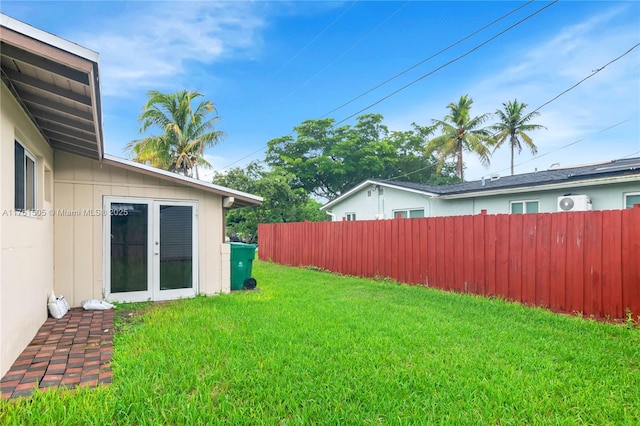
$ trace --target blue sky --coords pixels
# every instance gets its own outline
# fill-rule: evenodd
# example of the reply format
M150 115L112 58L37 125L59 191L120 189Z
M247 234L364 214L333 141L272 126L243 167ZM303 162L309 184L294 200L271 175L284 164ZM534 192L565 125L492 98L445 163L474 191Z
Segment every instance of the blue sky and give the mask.
M319 2L306 1L146 2L44 2L3 0L1 10L7 15L99 52L106 152L125 158L124 144L139 137L137 120L149 90L172 92L183 89L198 90L215 103L222 118L219 128L228 134L224 141L206 153L215 170L246 165L249 161L263 159L267 141L290 133L302 120L318 118L484 26L526 2L488 1L395 1ZM372 107L366 107L472 49L549 3L536 0L484 31L329 115L350 125L356 118L346 119L359 111L382 113L390 130L408 130L413 122L424 125L447 114L446 105L466 93L474 99L474 114L492 112L514 97L536 109L640 42L640 1L560 1L473 52ZM516 174L546 169L555 162L564 166L609 160L629 156L640 156L640 46L542 109L536 121L549 129L531 133L539 150L537 159L525 151L516 159ZM509 174L509 149L496 150L487 169L471 156L465 157L467 181L494 173Z

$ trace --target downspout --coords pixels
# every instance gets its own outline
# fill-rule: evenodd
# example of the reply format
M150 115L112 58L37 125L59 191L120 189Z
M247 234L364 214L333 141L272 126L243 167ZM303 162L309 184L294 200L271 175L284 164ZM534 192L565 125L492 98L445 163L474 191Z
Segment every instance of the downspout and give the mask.
M334 213L327 211L325 211L326 214L330 216L331 216L332 220L332 221L336 221L336 217Z

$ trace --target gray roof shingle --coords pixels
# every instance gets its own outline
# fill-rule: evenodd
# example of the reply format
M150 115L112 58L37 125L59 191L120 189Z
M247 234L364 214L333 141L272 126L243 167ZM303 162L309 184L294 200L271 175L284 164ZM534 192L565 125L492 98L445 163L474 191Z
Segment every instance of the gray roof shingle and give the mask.
M609 162L576 167L551 169L543 171L501 177L492 179L488 178L481 180L445 185L430 185L407 182L384 180L374 180L382 183L442 195L448 195L497 190L502 189L534 186L575 181L581 181L608 176L631 175L640 175L640 157L615 160Z

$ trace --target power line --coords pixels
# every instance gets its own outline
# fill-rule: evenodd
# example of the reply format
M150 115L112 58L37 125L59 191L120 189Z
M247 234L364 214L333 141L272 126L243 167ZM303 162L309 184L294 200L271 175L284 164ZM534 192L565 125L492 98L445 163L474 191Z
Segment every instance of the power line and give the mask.
M601 130L593 133L587 136L569 143L557 148L539 155L537 155L529 159L514 165L514 167L520 166L527 163L540 158L556 152L584 141L590 137L607 131L630 121L630 118L612 125ZM490 173L490 174L497 173L504 171L510 170L510 166Z
M396 90L353 114L335 123L336 126L352 118L402 91L416 83L459 60L469 55L500 36L546 9L557 3L560 0L555 0L512 25L485 41L461 55L451 60Z
M640 45L640 43L638 43L629 49L603 66L592 71L592 73L579 81L578 82L541 105L529 113L530 114L535 113L545 106L556 100L581 84L606 68L606 67L622 58L630 53ZM514 167L519 166L526 163L576 144L585 140L587 138L583 138L575 141L543 154L535 156L530 159L514 165ZM629 118L604 129L592 134L598 134L606 131L625 123L629 121ZM509 167L491 173L497 173L511 169Z
M622 54L607 63L601 67L595 70L589 75L570 87L541 105L530 113L536 112L545 106L556 100L563 95L572 90L591 77L605 69L606 67L622 58L630 53L640 45L640 43L637 43ZM576 144L585 140L587 137L580 139L543 154L538 155L530 159L514 165L514 166L519 166L528 162L550 154L557 151ZM592 135L599 134L630 121L630 119L627 119L592 134ZM426 166L426 167L398 176L389 179L387 180L392 180L408 176L431 167L432 166ZM491 173L495 173L511 169L508 167Z
M309 83L330 66L344 56L355 47L386 23L394 16L407 6L412 0L409 0L397 9L383 21L362 37L355 43L323 68L300 86L290 93L284 98L279 101L278 105L283 102ZM281 70L296 57L323 34L352 7L357 3L353 2L347 10L346 10L340 15L298 53L280 68ZM267 145L262 147L229 164L221 169L219 170L224 170L250 157L267 149ZM287 135L293 135L292 131Z
M337 22L350 10L354 7L358 0L354 1L337 17L321 31L309 42L299 51L279 68L274 75L276 75L279 73L289 64L307 49L311 45L323 35Z
M550 100L540 106L531 112L535 112L548 104L554 101L563 95L572 90L579 85L585 81L591 78L603 70L609 65L617 61L623 57L630 53L640 45L640 43L638 43L632 47L622 54L601 67L597 69L592 71L592 73L575 84L559 94Z
M515 12L532 2L532 0L513 10L507 14L501 17L453 44L445 48L428 58L418 63L412 67L400 73L370 90L362 95L363 96L373 90L374 90L395 78L407 72L428 60L436 56L476 34ZM266 145L228 164L219 170L224 170L250 157L267 149L267 145ZM487 43L493 39L516 26L558 1L556 0L555 1L515 24L505 30L474 49L474 50ZM356 44L360 43L366 37L386 22L410 2L407 2L397 10L384 21L357 42ZM431 72L432 73L465 56L472 52L473 50L468 52L464 55L446 64ZM321 116L324 117L334 111L341 108L356 99L354 99ZM402 90L408 86L404 87L379 101L376 104ZM339 124L359 113L359 112L355 114L335 124ZM291 132L287 135L292 136L294 132ZM426 75L420 78L421 79L427 76Z
M407 6L412 0L409 0L402 5L393 12L385 19L374 28L363 36L347 49L331 61L315 74L300 85L283 98L276 104L271 107L273 108L279 105L288 99L316 78L331 66L345 56L349 52L385 24L394 16Z
M506 14L500 17L452 44L442 49L428 57L407 68L359 95L342 104L321 116L321 118L325 117L334 112L339 110L357 100L376 90L381 87L432 59L481 32L516 12L532 3L535 0L529 0L528 2L512 10Z
M558 151L566 148L588 139L590 137L602 133L619 126L630 121L629 119L616 123L598 131L592 133L580 139L571 142L553 150L544 153L533 157L520 163L513 165L516 167ZM427 166L402 175L396 176L386 180L394 180L405 177L432 167L432 165ZM510 170L510 166L496 171L489 172L489 176L491 174L498 173L503 171ZM630 155L636 154L635 152Z
M640 154L640 151L636 151L630 154L624 155L626 156L621 157L621 159L631 158L633 156L637 154Z

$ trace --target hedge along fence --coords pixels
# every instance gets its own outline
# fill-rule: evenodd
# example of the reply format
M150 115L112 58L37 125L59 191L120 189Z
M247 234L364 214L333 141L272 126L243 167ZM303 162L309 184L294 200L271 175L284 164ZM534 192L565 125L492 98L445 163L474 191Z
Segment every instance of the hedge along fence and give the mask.
M523 214L480 215L370 221L320 222L261 224L258 229L261 258L281 264L295 266L313 266L341 274L365 277L387 277L404 283L421 285L452 291L500 297L530 305L545 307L557 312L576 313L603 319L617 319L640 315L640 206L625 210Z

